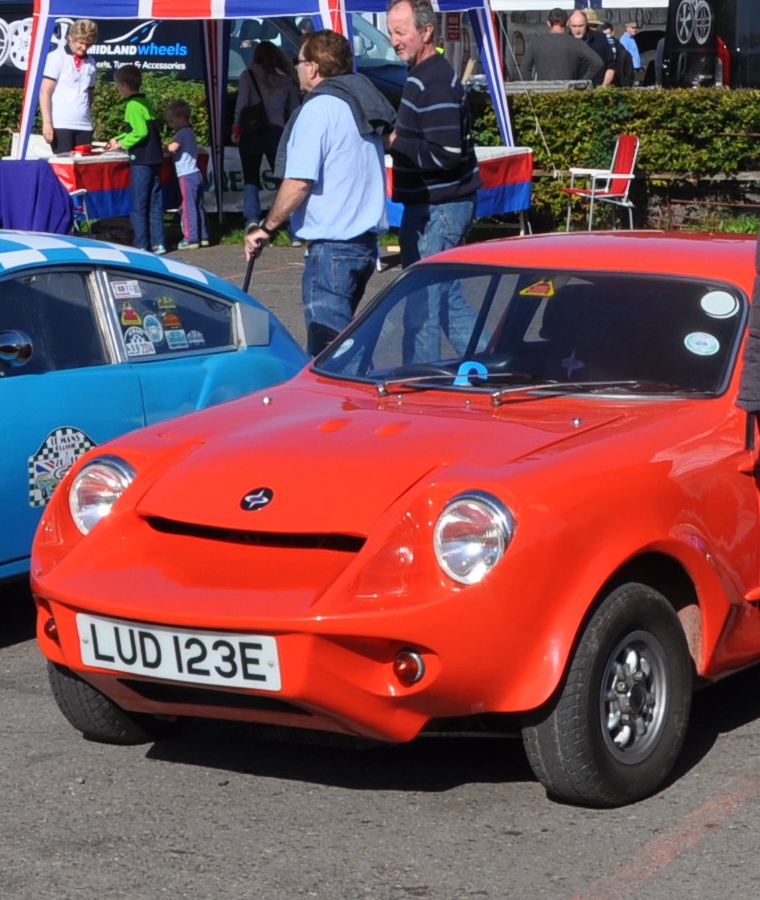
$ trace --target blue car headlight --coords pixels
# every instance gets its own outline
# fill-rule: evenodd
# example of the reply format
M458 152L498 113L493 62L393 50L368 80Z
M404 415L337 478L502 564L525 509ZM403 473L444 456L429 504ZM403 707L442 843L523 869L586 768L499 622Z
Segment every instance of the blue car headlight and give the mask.
M136 473L130 464L115 456L100 456L87 463L75 476L69 490L69 506L73 519L81 533L87 535L99 521L110 513L113 506L134 480Z
M439 516L434 529L433 537L435 554L438 563L447 575L461 584L468 585L479 583L501 559L513 537L515 525L514 517L508 508L498 499L484 492L472 491L457 495L448 503Z

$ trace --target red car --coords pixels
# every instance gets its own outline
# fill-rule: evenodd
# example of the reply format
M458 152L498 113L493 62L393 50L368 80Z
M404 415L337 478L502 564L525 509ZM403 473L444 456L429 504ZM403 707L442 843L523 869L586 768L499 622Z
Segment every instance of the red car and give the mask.
M193 716L225 718L395 742L408 742L422 732L521 732L530 764L551 797L586 805L613 806L637 800L664 785L684 741L693 688L760 660L760 497L755 477L754 420L735 405L755 265L754 238L631 232L532 236L463 247L421 262L402 273L309 368L281 386L121 437L79 459L53 498L36 536L32 564L40 640L57 703L74 727L94 739L126 743L154 739Z

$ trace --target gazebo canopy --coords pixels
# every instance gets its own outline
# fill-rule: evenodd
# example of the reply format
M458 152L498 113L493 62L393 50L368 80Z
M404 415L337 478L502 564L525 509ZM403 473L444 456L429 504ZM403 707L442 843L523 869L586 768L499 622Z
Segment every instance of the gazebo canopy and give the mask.
M91 0L35 0L20 132L16 154L20 159L25 156L37 106L45 59L51 45L56 18L137 19L173 19L198 20L203 31L204 62L209 110L210 135L216 171L222 171L224 144L223 128L227 74L228 31L223 25L225 20L241 18L310 15L317 27L331 28L345 34L349 31L346 13L385 12L387 0L103 0L94 8ZM441 12L469 11L505 147L513 144L496 35L488 0L432 0L433 8ZM217 179L217 189L221 192L221 179Z

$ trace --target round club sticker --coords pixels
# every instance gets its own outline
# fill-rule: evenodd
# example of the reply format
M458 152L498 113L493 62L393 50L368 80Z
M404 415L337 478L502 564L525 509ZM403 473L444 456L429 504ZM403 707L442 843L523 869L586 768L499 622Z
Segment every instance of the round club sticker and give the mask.
M685 337L684 344L689 351L699 356L711 356L716 354L720 348L719 342L714 336L704 332L692 332Z
M739 303L736 297L725 291L721 290L713 290L704 295L700 300L700 304L705 313L710 317L723 319L733 317L739 310Z

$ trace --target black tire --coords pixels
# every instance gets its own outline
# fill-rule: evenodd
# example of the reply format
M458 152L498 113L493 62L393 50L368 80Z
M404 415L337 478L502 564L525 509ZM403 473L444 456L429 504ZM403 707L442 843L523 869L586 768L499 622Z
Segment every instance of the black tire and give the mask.
M147 743L176 733L182 727L182 722L165 720L146 714L129 713L66 667L48 661L48 675L54 699L62 714L72 726L89 739L105 743L128 745Z
M660 788L672 769L682 747L688 723L693 683L691 661L683 629L672 607L662 595L642 584L626 584L612 592L595 612L583 634L558 695L523 728L523 742L532 769L551 797L566 802L598 807L619 806L642 799Z

